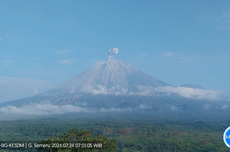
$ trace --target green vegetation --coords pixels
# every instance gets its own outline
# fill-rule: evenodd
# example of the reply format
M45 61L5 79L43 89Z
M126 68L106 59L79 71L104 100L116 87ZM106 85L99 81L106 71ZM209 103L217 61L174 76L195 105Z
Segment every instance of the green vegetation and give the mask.
M128 120L91 120L83 121L77 120L73 121L58 121L44 120L40 121L36 120L10 121L0 122L0 141L44 141L42 142L56 140L64 142L65 141L73 141L71 137L76 134L76 138L84 136L83 141L89 140L92 142L100 139L114 144L117 140L117 152L143 152L149 151L164 152L180 151L187 152L213 152L217 151L221 152L230 151L223 142L222 137L224 131L229 125L228 123L222 122L182 120L160 120L144 119L140 120L140 119L133 120ZM77 127L80 131L73 129ZM86 130L94 130L92 131L84 131ZM84 152L87 149L83 149Z

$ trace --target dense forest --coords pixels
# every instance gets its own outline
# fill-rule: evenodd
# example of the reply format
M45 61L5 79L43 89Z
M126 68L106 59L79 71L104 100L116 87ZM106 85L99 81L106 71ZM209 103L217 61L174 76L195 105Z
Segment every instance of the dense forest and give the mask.
M188 152L212 152L216 151L223 152L230 150L226 147L222 139L223 133L224 131L229 125L228 121L217 122L200 120L161 120L145 119L111 120L104 119L99 121L94 119L84 120L79 119L71 120L53 120L49 119L37 120L25 120L5 121L1 121L0 126L0 143L18 141L16 142L26 141L40 142L43 140L51 138L51 137L56 138L70 130L76 128L79 130L83 129L84 130L92 131L92 137L96 138L99 135L104 137L109 140L116 140L117 142L116 152L131 152L129 151L142 152L150 151L165 152L179 151ZM1 151L38 151L34 149L1 149Z

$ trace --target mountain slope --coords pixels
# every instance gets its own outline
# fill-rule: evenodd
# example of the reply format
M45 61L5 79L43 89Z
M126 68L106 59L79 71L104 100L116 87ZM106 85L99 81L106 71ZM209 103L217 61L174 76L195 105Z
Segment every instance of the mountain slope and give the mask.
M151 115L157 116L174 114L177 113L179 117L185 113L185 112L192 115L195 113L199 115L208 112L206 111L221 112L227 109L230 105L225 103L217 102L211 102L203 98L193 98L193 96L186 95L191 92L193 93L198 91L198 95L209 95L213 93L208 90L202 90L200 86L187 84L177 88L169 84L148 75L140 71L131 65L121 61L115 60L111 60L107 62L100 61L88 70L57 87L49 91L30 97L0 104L0 112L7 113L16 112L26 108L31 107L35 110L42 111L46 109L45 113L50 113L50 111L64 108L64 111L68 111L70 107L77 110L94 111L130 111L134 114L137 115L141 114L146 116ZM18 111L16 107L22 107Z
M137 69L131 65L127 63L113 59L109 61L105 62L101 61L96 64L92 67L79 75L64 83L58 87L51 90L38 95L26 98L4 103L5 104L1 104L5 106L8 104L15 105L23 105L31 103L47 102L47 101L57 105L74 104L80 98L84 96L84 99L88 102L85 96L106 95L114 95L118 96L133 95L139 95L148 92L148 88L153 88L167 86L171 86L171 85L152 77ZM90 96L88 100L94 98Z
M78 93L83 94L89 93L94 94L101 94L118 93L122 93L134 91L138 91L140 86L144 86L148 87L149 86L154 87L167 86L171 86L171 85L150 76L140 71L131 65L124 62L113 59L107 62L100 61L95 65L91 68L79 75L61 85L57 88L51 92L54 94L74 94Z

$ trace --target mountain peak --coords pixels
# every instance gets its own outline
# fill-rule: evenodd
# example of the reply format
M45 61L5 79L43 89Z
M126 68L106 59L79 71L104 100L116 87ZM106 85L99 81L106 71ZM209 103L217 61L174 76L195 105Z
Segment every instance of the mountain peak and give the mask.
M136 73L138 70L136 68L129 64L122 61L116 60L117 59L113 59L107 62L107 67L106 65L105 70L109 70L107 71L113 75L115 74L116 75L123 75L128 76L129 74Z
M101 61L97 63L92 67L86 71L70 80L61 85L58 89L58 94L63 93L73 94L80 93L91 93L93 94L99 90L103 93L104 92L109 92L107 91L114 92L112 91L121 92L126 92L137 91L139 90L139 86L154 87L164 86L168 86L170 85L162 81L156 79L140 71L134 67L132 65L125 62L114 59L108 61L107 62Z

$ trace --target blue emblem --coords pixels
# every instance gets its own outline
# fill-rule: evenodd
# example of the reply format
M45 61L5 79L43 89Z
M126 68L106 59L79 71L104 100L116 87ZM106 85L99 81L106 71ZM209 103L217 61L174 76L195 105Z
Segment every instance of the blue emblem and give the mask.
M228 127L225 131L223 135L223 140L225 144L229 149L230 147L230 127Z

